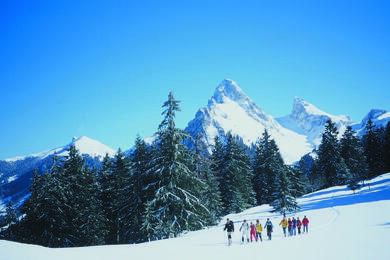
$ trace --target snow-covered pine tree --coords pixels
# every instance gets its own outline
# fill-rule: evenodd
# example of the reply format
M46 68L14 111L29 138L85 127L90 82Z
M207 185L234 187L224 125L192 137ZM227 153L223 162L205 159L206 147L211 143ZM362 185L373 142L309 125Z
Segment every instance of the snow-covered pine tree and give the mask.
M15 233L14 227L16 223L17 225L18 220L16 211L12 202L13 201L9 201L6 208L5 222L7 226L7 229L5 233L6 234L6 238L10 240L14 240L15 238L15 236L14 231Z
M30 187L31 195L24 203L22 212L25 216L22 221L22 228L25 234L26 242L35 243L50 247L63 247L72 245L72 239L73 235L68 217L67 211L70 206L65 191L68 185L64 182L63 169L59 164L56 154L53 159L53 164L49 171L39 176L37 169L34 173L33 183Z
M110 214L111 210L112 196L111 183L113 182L112 177L113 179L112 170L112 161L110 157L106 154L102 162L102 167L98 173L98 179L97 177L98 187L98 198L101 203L101 208L103 212L104 216L104 221L107 231L104 239L106 244L113 243L113 239L110 238L111 233L109 228L111 224L109 220L113 219Z
M380 129L377 129L373 122L369 119L366 126L366 133L362 138L364 150L365 155L367 160L369 172L368 173L368 178L372 178L384 173L384 169L385 167L382 156L383 155L382 150L382 145L380 133Z
M307 179L304 175L303 173L298 166L291 165L293 166L286 166L287 175L290 185L291 195L295 198L299 197L305 194L305 181L307 181Z
M253 190L252 177L252 173L250 165L250 159L242 147L241 148L230 132L227 137L226 145L224 149L225 153L223 158L222 179L226 187L231 187L226 190L222 191L224 207L227 213L237 213L255 204L255 195Z
M68 228L68 233L64 234L67 239L66 246L81 246L102 244L104 241L105 230L104 225L104 217L100 208L96 206L100 204L97 197L98 193L98 189L95 173L85 166L85 161L73 144L69 148L69 153L66 157L63 173L59 177L60 184L63 188L64 193L66 200L60 212L64 212L64 222L63 226Z
M340 151L340 144L337 138L338 132L336 125L330 120L328 120L325 125L325 129L322 136L322 140L318 150L318 165L322 175L324 175L326 179L325 187L334 186L340 184L345 184L345 181L349 178L348 174L345 170L345 164L342 159Z
M293 194L287 173L288 170L285 166L278 174L275 181L275 188L272 197L275 199L269 204L274 208L273 212L279 212L283 215L288 212L296 211L299 207Z
M300 178L303 183L304 187L304 194L310 192L314 192L315 189L313 184L314 182L314 178L312 178L312 171L314 160L310 154L306 154L299 160L298 165L293 168L296 168L300 174L301 178Z
M87 165L85 165L82 172L78 179L78 185L80 185L80 192L77 196L79 201L80 208L79 213L74 220L78 225L77 236L80 241L78 245L82 246L102 245L105 241L105 237L108 232L106 228L105 217L101 203L98 197L97 173Z
M143 216L145 212L146 202L152 199L153 194L151 194L145 189L152 180L147 173L147 166L151 156L148 145L145 142L138 134L135 141L135 148L131 156L132 173L130 177L130 188L131 192L130 194L132 203L131 204L131 209L130 224L128 232L129 232L128 236L132 242L139 242L146 241L142 231L140 228L142 225Z
M108 226L109 232L109 236L111 243L128 243L130 239L127 235L132 227L131 226L131 213L133 201L132 191L130 185L131 167L129 158L119 148L112 162L112 167L110 180L110 186L108 190L108 197L110 197L111 201L108 211L110 217Z
M221 193L221 197L222 207L221 209L223 213L227 213L226 209L224 208L224 204L223 199L226 193L230 191L231 188L229 183L228 183L226 178L223 177L222 171L224 167L223 163L224 155L224 146L220 136L217 135L214 139L214 144L212 148L212 153L210 157L211 169L218 183L218 188Z
M341 156L342 156L351 176L349 178L348 183L355 182L363 181L367 178L368 168L363 148L361 145L360 139L356 136L356 132L352 128L351 126L347 126L347 128L342 137L340 141L341 147Z
M255 155L253 159L253 180L254 188L258 205L265 204L269 203L273 201L273 194L275 190L275 179L278 174L283 170L284 164L283 160L280 154L279 149L274 141L268 133L269 132L265 129L262 135L262 138L260 138L256 145L256 150Z
M201 180L188 168L192 164L189 149L184 145L184 138L191 138L189 134L182 130L175 127L175 113L180 110L179 101L175 99L173 93L170 92L167 100L163 105L164 110L162 114L164 118L158 129L156 143L156 147L153 151L149 172L155 176L156 182L154 186L155 196L151 203L151 210L154 216L158 220L153 223L150 219L145 218L143 223L152 223L151 230L156 230L155 236L160 239L175 236L185 230L194 230L203 227L205 222L203 218L207 213L207 208L202 204L200 199L195 195L200 193L195 188L201 185Z
M194 173L202 180L205 185L204 189L201 187L199 187L202 203L206 206L209 211L205 219L207 225L215 225L219 221L223 211L221 196L219 189L218 182L211 169L211 161L206 155L206 148L201 141L201 137L199 133L195 141L194 169Z

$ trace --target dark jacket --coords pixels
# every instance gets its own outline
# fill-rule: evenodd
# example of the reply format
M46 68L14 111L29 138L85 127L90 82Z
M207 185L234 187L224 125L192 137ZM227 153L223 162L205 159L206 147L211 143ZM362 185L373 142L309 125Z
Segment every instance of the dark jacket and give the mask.
M264 226L267 230L267 232L272 232L273 230L273 225L271 221L266 221L266 222Z
M227 230L227 232L234 232L234 226L233 221L229 221L229 222L225 224L224 231Z

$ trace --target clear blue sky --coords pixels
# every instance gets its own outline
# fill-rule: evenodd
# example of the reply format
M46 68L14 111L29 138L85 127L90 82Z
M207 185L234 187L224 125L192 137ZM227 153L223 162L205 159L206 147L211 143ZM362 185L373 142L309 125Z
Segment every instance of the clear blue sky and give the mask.
M138 132L144 138L152 136L161 120L161 105L167 98L169 91L173 90L177 99L181 100L182 112L177 115L177 125L184 129L199 108L205 105L222 79L231 77L267 113L275 117L283 116L290 113L294 96L299 96L330 114L347 114L355 121L360 121L371 108L390 109L390 1L290 1L118 1L31 1L1 0L0 5L0 159L39 152L69 143L72 137L85 135L98 140L114 149L131 147Z

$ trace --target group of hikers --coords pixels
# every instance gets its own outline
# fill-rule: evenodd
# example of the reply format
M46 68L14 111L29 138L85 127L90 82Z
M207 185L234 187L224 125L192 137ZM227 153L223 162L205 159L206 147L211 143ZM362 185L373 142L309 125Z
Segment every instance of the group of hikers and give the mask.
M262 243L262 234L263 230L267 231L268 240L272 240L273 225L270 219L268 218L263 227L258 218L255 223L248 223L245 218L239 230L242 234L242 238L241 243L247 242L247 243L260 240ZM288 236L295 236L298 229L298 235L301 234L301 228L303 227L302 233L308 233L308 228L309 220L305 215L301 222L298 216L296 220L295 217L288 218L284 215L279 225L282 227L284 236L287 236L286 230L288 230ZM228 245L230 246L232 243L232 234L234 231L234 225L233 221L228 218L223 231L227 231L228 239Z

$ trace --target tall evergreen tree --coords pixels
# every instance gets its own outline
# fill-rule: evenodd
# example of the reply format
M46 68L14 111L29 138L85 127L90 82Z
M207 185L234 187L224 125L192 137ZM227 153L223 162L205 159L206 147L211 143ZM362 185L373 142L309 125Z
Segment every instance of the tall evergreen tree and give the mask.
M224 146L220 136L217 135L214 140L214 144L212 148L212 153L210 157L210 161L211 165L210 166L211 170L214 174L218 183L218 188L221 193L221 202L225 193L229 192L230 187L223 175L222 171L224 167ZM222 212L227 212L224 207L224 203L222 203L222 209L221 207Z
M383 160L385 164L385 167L384 172L388 173L389 171L390 173L390 122L388 122L385 129L384 136L383 141L384 139L383 148Z
M366 157L365 157L363 148L361 145L360 139L356 136L356 132L352 128L351 126L348 126L342 137L340 141L341 147L341 155L343 158L347 168L348 168L351 175L349 179L348 183L361 181L367 179L368 167L366 161Z
M179 103L174 97L172 92L168 95L168 99L163 105L164 110L163 113L164 118L159 127L157 134L156 147L153 151L151 163L150 174L154 174L157 181L154 186L155 196L151 202L151 208L147 210L158 220L153 223L146 215L143 223L152 223L150 230L155 230L154 236L160 238L165 238L177 235L185 230L192 230L200 228L205 224L203 218L207 213L207 208L201 202L200 198L196 196L200 192L194 189L202 185L202 181L188 168L192 164L189 149L184 145L184 138L190 138L189 134L175 126L175 113L180 110Z
M150 159L150 152L148 146L145 142L138 134L135 141L135 149L133 153L131 159L132 169L132 173L130 177L130 195L131 215L129 219L130 221L128 224L130 228L129 231L130 240L134 242L141 242L145 240L142 230L139 229L142 224L143 218L147 201L151 200L153 195L149 193L145 188L151 181L147 173L147 166Z
M5 222L7 226L7 230L6 233L7 239L12 240L16 239L15 238L14 229L15 223L16 225L18 221L17 216L17 214L12 202L13 201L9 201L8 205L7 203L6 211Z
M273 196L275 189L276 176L282 171L284 167L284 163L277 146L275 142L268 133L266 128L261 137L257 143L255 155L253 159L253 173L254 175L253 180L254 190L256 194L257 203L258 205L270 203L274 200Z
M219 221L223 211L223 207L221 198L221 194L219 190L218 182L211 169L211 160L205 155L207 154L206 149L201 141L201 137L202 136L198 135L195 141L194 169L194 173L200 178L205 185L205 189L199 188L202 202L206 207L209 211L205 219L207 225L214 225Z
M324 132L322 136L322 140L318 150L318 163L319 169L326 179L326 183L325 187L327 187L346 183L346 181L349 177L348 175L349 173L343 160L340 151L340 146L339 142L337 138L338 132L336 125L329 119L326 123Z
M372 178L384 173L384 169L385 167L383 162L382 151L382 145L380 133L376 128L372 121L368 120L366 127L366 132L362 139L363 139L364 154L365 154L367 160L369 172L368 173L368 178Z
M223 160L223 164L222 175L227 187L231 187L227 191L223 191L223 198L224 206L228 213L237 213L255 204L255 195L252 182L253 174L250 165L250 158L245 152L243 148L239 146L239 145L230 132L227 137L226 145L224 150L225 152Z
M305 181L307 181L307 179L304 175L303 173L298 166L286 166L286 171L289 182L290 183L291 195L295 198L299 197L305 194Z
M86 165L83 169L78 179L79 190L80 192L77 196L80 208L77 215L73 220L77 225L77 236L80 241L78 245L83 246L101 245L105 243L105 237L107 232L104 212L98 197L98 192L97 175L93 169Z
M277 212L281 212L279 213L284 214L287 212L291 212L296 210L300 208L299 207L293 195L293 191L290 184L291 184L287 175L287 169L286 167L281 171L279 172L276 178L275 183L275 187L272 198L273 196L274 200L269 204L275 209L272 211Z
M73 235L70 220L69 222L67 212L70 208L69 199L66 195L67 185L63 180L63 168L59 166L57 156L54 155L53 164L50 170L39 176L37 169L34 173L33 183L30 187L31 195L25 202L23 206L23 212L25 216L23 220L23 228L26 234L29 239L25 242L32 242L51 247L63 247L73 245Z
M108 211L110 216L109 221L109 227L108 225L110 243L128 243L130 239L129 236L129 231L131 228L131 212L133 203L132 189L131 191L130 182L131 171L130 160L119 148L112 162L112 167L110 181L110 186L107 191L111 201Z

